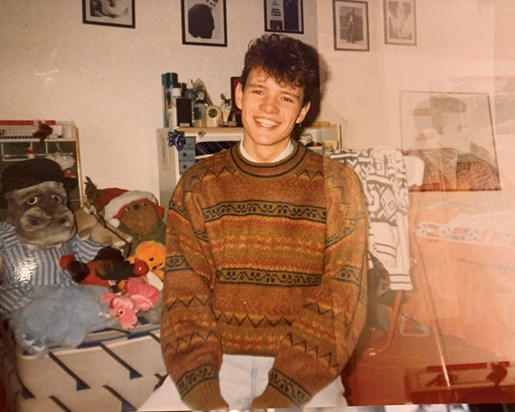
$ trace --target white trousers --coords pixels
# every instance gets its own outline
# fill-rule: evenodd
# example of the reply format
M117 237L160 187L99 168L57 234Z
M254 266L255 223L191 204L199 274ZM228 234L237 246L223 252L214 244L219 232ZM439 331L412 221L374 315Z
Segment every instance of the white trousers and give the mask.
M264 357L240 355L223 355L222 367L219 375L222 395L229 405L229 409L244 410L250 409L252 400L263 392L268 382L268 373L274 362L274 357ZM160 387L155 390L149 398L137 411L141 412L176 411L191 410L181 400L174 383L168 376ZM348 405L343 395L344 389L340 379L338 378L313 397L311 401L305 406L306 408L329 407L341 407Z

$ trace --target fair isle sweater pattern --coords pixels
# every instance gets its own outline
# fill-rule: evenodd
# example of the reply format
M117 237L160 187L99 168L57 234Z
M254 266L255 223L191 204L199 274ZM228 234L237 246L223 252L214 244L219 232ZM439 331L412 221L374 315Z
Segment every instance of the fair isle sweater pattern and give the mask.
M359 179L349 167L309 151L297 142L294 151L288 158L273 164L254 164L242 158L236 146L198 162L185 172L172 196L168 212L167 239L167 264L163 300L161 340L165 364L183 399L199 385L217 379L222 353L274 356L276 361L269 375L269 384L293 405L304 405L319 391L338 376L353 350L365 321L366 277L367 213Z
M411 291L413 286L410 274L410 261L408 220L409 202L409 193L406 166L403 155L399 149L387 146L378 146L368 149L358 150L342 149L331 154L330 158L350 166L360 178L366 199L369 216L369 252L383 264L389 275L390 289Z

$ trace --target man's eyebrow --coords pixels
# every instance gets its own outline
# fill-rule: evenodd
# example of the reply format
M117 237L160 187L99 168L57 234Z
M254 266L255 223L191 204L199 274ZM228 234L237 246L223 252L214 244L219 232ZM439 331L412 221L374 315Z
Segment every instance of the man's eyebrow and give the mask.
M252 83L247 83L248 88L249 87L264 88L264 84L257 82L250 82Z

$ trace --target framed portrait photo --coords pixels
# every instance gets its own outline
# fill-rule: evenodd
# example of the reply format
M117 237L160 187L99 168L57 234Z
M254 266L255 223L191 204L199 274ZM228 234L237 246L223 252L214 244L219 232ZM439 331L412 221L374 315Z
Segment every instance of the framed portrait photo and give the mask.
M333 0L334 39L334 46L335 50L365 51L369 51L368 5L366 1Z
M264 0L265 31L270 32L303 33L304 33L303 16L303 0Z
M82 0L83 23L88 24L103 25L130 28L135 28L135 0Z
M418 91L400 91L400 106L402 149L405 154L421 158L424 163L424 182L421 191L455 191L500 190L500 175L493 129L493 120L489 95L484 93Z
M182 24L182 43L188 45L198 45L227 47L226 8L226 0L181 0Z
M384 16L384 21L385 43L388 44L407 45L416 46L417 42L416 23L416 0L383 0L384 2L383 12Z

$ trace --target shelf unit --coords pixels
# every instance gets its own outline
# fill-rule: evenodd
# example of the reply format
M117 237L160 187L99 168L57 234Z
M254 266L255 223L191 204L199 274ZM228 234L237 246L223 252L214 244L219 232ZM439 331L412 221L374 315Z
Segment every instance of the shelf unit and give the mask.
M74 160L73 165L63 171L67 176L78 178L78 185L68 195L68 200L69 206L72 210L76 210L82 206L82 180L80 164L80 154L79 149L78 134L75 132L73 137L50 137L42 141L36 138L23 136L17 137L0 137L0 176L10 164L32 158L46 157L71 156ZM0 218L5 219L6 209L0 209Z
M210 143L214 145L219 144L223 146L227 146L243 139L243 128L236 127L197 128L190 127L174 129L178 132L184 133L184 145L179 152L176 146L169 146L169 134L175 131L169 128L157 129L157 138L159 181L159 201L163 208L167 206L173 191L181 175L185 170L199 159L208 155L203 153L206 144ZM341 146L340 126L322 122L303 130L300 139L314 144L311 149L322 152L322 145L324 141L338 142Z

